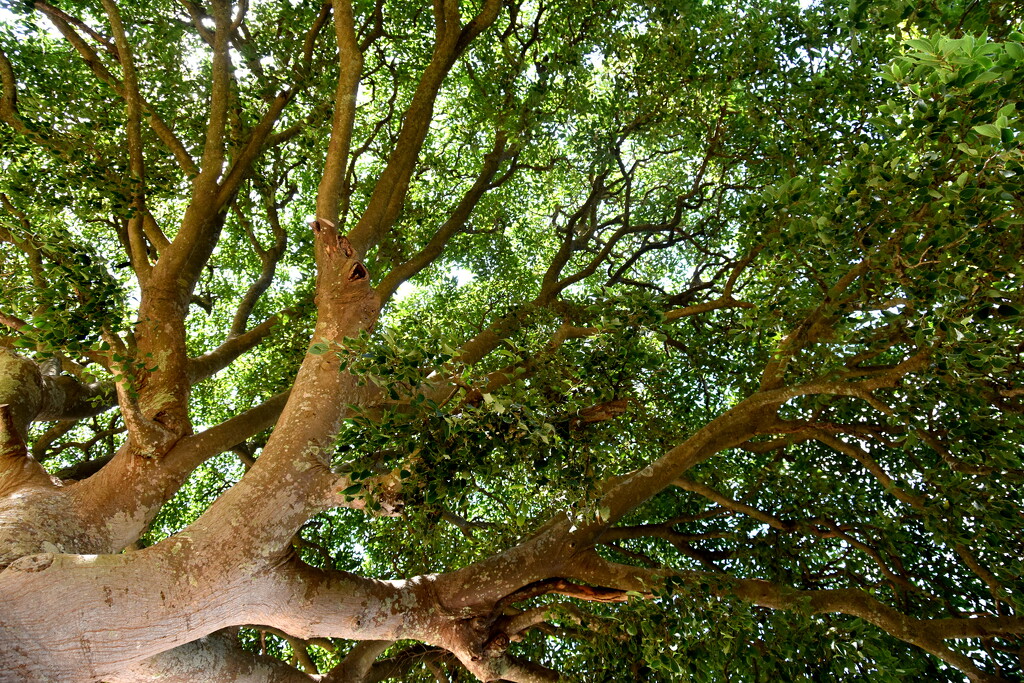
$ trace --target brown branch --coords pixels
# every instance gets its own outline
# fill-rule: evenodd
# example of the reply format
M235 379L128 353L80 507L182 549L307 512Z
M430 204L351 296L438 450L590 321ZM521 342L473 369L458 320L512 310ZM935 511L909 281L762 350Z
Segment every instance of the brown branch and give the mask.
M779 519L744 503L732 499L705 485L685 477L681 477L672 482L675 486L698 494L705 498L714 502L724 508L750 517L779 530L786 531L792 529L792 524Z
M287 90L279 93L273 100L257 125L252 131L234 160L216 192L216 198L208 210L219 211L232 201L242 183L251 173L253 163L263 150L276 122L293 96L293 91Z
M524 378L531 375L546 361L550 360L566 340L591 337L601 332L596 328L585 328L563 323L558 327L545 347L520 362L508 365L487 375L485 384L469 392L466 400L471 401L479 400L483 394L491 394L515 380ZM601 421L618 415L625 411L626 405L625 398L588 407L572 418L574 424Z
M761 389L777 388L782 385L786 368L795 354L807 344L815 342L830 329L829 316L840 302L841 295L870 268L870 261L866 258L853 266L830 288L826 292L821 303L810 313L781 341L773 359L765 366L761 379Z
M122 98L126 97L125 85L110 73L98 55L74 29L71 24L81 26L108 50L110 49L108 42L92 32L83 22L40 0L34 3L35 8L45 14L72 45L97 77L112 88ZM189 175L195 175L198 171L196 164L182 143L160 117L153 106L140 98L140 102L150 125L159 138L173 154L181 169Z
M451 68L473 38L495 21L501 6L501 0L485 0L479 13L459 33L454 29L458 21L458 3L449 0L446 11L435 13L435 39L433 55L422 76L405 114L396 144L374 187L363 215L348 235L357 254L361 255L377 244L395 221L404 203L413 171L433 117L434 103L440 88Z
M553 578L529 584L508 595L498 602L495 607L495 612L500 612L504 607L542 595L557 594L586 601L607 603L614 602L623 602L628 598L623 590L613 589L574 583L563 578Z
M36 363L5 349L0 349L0 376L8 377L8 384L0 394L0 402L11 404L15 409L17 423L22 434L27 434L28 424L37 420L45 421L89 417L103 412L116 404L114 389L110 384L95 382L87 383L67 375L50 376L42 374Z
M507 136L502 130L496 134L492 150L485 155L482 167L474 183L465 193L446 221L437 231L425 247L407 261L395 267L384 278L376 290L383 301L387 301L398 287L402 283L421 271L439 257L448 243L455 234L464 228L473 210L486 192L497 187L491 183L502 162L506 157ZM511 175L502 179L507 180Z
M607 522L614 521L637 505L655 495L691 467L724 449L737 446L762 433L771 433L776 421L775 413L780 405L799 396L829 394L863 398L875 390L894 386L905 374L925 368L932 351L926 348L869 378L856 381L832 380L814 380L802 384L758 391L704 426L688 439L642 470L616 480L599 503L611 512Z
M321 683L361 683L366 679L378 656L395 642L388 640L365 640L357 643L341 661L324 676Z
M17 107L17 81L10 61L4 52L0 49L0 83L3 91L0 97L0 120L6 123L17 132L31 139L36 143L42 146L47 147L59 154L63 155L70 151L72 147L71 143L61 137L52 129L44 134L29 126L22 120Z
M258 405L198 434L182 439L165 458L168 467L177 470L190 471L195 466L209 458L226 451L256 434L272 426L280 414L288 397L289 392L285 391L270 398Z
M731 296L727 295L718 299L666 312L663 318L667 321L672 321L710 311L728 308L752 308L755 306L748 302L734 300Z
M103 679L107 683L165 683L172 675L176 680L201 681L233 681L244 680L250 683L312 683L313 679L284 662L269 656L254 654L243 649L239 643L236 633L237 629L226 629L151 657Z
M811 428L808 433L816 440L843 454L847 455L859 463L873 475L886 491L902 502L919 511L924 510L926 503L925 497L910 493L901 488L865 450L856 444L849 443L837 437L822 430Z
M16 217L21 227L24 238L19 238L15 232L0 225L0 239L15 245L27 258L33 283L40 289L49 288L49 282L44 274L41 249L37 247L33 237L37 234L24 211L19 210L5 193L0 193L0 202L6 211Z
M261 262L261 274L250 286L237 307L228 336L235 337L244 333L250 315L257 301L272 283L277 265L285 251L287 243L287 233L281 225L276 205L271 197L266 197L267 217L274 235L274 244L268 249L262 248L253 231L251 222L234 203L237 216Z
M80 420L60 420L53 426L37 437L34 441L32 448L32 454L35 459L41 462L47 457L47 451L54 441L64 435L80 423Z
M970 680L982 683L996 683L1004 680L984 672L968 657L946 646L943 641L949 639L1024 634L1024 617L999 617L968 619L917 619L901 613L860 589L799 590L758 579L741 579L719 573L693 572L671 572L664 570L648 570L612 563L590 552L578 566L577 578L590 582L616 586L624 590L641 591L659 583L672 574L697 585L710 585L713 593L724 598L733 596L763 607L814 614L838 612L863 619L900 640L917 646L965 673Z
M36 487L52 488L54 485L48 474L36 460L29 455L23 435L16 422L12 405L0 403L0 496L6 496L20 489Z
M0 311L0 324L1 324L15 331L19 331L26 327L30 327L27 322L16 316Z
M238 357L255 347L274 332L278 325L285 319L296 313L295 309L289 309L271 316L258 325L243 333L236 336L230 336L219 346L215 349L189 361L188 368L188 375L190 383L194 384L212 376L229 365Z
M280 131L267 136L264 146L265 150L271 148L290 140L308 128L319 124L328 112L332 110L329 102L321 102L310 110L304 119L300 122L292 125Z
M608 173L602 173L595 176L591 181L591 188L587 197L575 213L569 216L560 247L552 259L542 279L540 300L547 300L557 295L564 287L559 288L561 273L576 250L577 244L576 225L586 217L596 212L596 208L605 193L605 181ZM596 226L592 226L584 232L580 239L588 238ZM552 223L557 217L557 212L552 218Z
M207 38L212 50L212 78L210 88L209 115L207 123L200 172L195 181L196 185L207 188L207 192L212 191L221 174L225 150L224 144L228 109L231 98L231 84L232 78L230 48L230 26L232 22L229 3L225 0L214 0L211 4L212 14L216 30ZM201 22L195 22L202 33Z
M925 497L908 492L896 484L868 453L858 445L846 442L819 429L812 429L808 431L815 439L839 452L848 455L867 469L879 482L887 492L917 511L925 513L927 502ZM1005 589L995 576L977 560L968 548L961 543L954 543L953 549L969 569L984 582L995 600L1004 602L1007 598Z
M357 43L351 0L333 0L335 34L340 68L334 99L334 113L329 143L317 196L317 216L335 224L339 223L339 208L343 200L343 192L347 194L345 187L345 178L352 139L358 89L363 67L363 55Z
M145 165L141 132L141 99L135 69L133 52L127 38L116 3L112 0L101 0L114 36L123 77L122 84L127 117L126 130L131 188L130 190L133 213L128 219L129 255L134 270L144 287L151 270L144 228L147 213L146 204L146 184ZM155 225L151 216L150 221Z

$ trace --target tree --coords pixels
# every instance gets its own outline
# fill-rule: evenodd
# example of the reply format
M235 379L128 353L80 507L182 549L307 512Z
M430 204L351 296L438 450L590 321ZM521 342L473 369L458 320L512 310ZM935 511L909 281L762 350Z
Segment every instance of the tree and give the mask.
M1024 434L1024 155L1024 42L1015 3L746 0L742 2L435 0L431 8L398 0L143 2L37 0L4 10L0 38L0 244L0 568L0 680L37 681L720 680L1017 680L1024 663L1022 465Z

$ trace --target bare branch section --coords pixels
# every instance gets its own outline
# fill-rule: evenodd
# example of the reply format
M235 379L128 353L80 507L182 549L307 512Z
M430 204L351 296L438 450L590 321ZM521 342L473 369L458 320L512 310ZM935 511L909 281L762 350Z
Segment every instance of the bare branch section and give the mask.
M13 411L10 405L0 403L0 496L5 496L23 488L38 487L52 487L53 485L44 469L28 453L25 442L15 423Z
M178 489L187 476L201 463L218 454L227 451L274 424L285 404L288 394L284 392L259 405L199 434L179 440L161 459L140 460L132 450L123 448L108 460L89 467L85 474L90 476L74 486L69 494L74 501L83 521L82 530L93 533L102 538L106 552L117 552L139 538L162 506Z
M239 680L251 683L311 683L314 679L282 661L265 655L261 656L244 650L239 644L234 629L228 629L205 637L162 653L105 678L106 683L157 683L170 680L189 681L205 681L211 683L234 683Z
M28 326L27 322L13 315L0 311L0 324L1 324L13 330L17 331Z
M378 656L394 643L393 641L383 640L366 640L356 644L343 660L324 677L323 683L361 683L367 679Z
M244 333L250 316L259 298L271 286L277 265L284 254L287 243L287 233L281 224L278 207L272 194L274 188L262 188L264 192L264 202L266 206L267 218L272 230L274 241L270 247L265 248L261 245L254 232L251 219L237 208L237 203L233 205L236 209L236 215L246 232L248 238L261 263L261 272L257 279L252 283L239 303L228 336L237 336Z
M236 336L231 336L215 349L194 359L189 359L188 370L189 383L194 384L215 374L226 367L238 357L255 347L272 334L274 330L291 311L285 311L269 317L258 325Z
M195 525L195 534L220 536L225 528L234 527L233 542L249 541L239 551L254 557L269 558L280 552L312 511L318 497L315 493L331 486L333 479L328 477L334 437L347 404L356 403L359 389L351 373L340 371L340 342L374 325L381 306L369 283L369 274L350 243L326 220L318 220L313 223L318 267L317 302L318 318L311 345L299 371L283 412L263 453L241 482L221 497ZM255 521L243 531L235 524L222 525L225 518L236 520L251 516L254 509L264 510L276 519Z
M214 0L210 6L215 26L210 44L212 48L212 77L208 109L209 113L206 129L200 173L196 180L196 186L204 189L204 194L211 191L220 177L225 153L225 133L227 121L227 113L230 101L231 73L231 58L229 52L232 20L231 13L231 3L227 0Z
M0 392L0 402L11 404L13 417L19 432L24 436L30 423L37 420L52 420L88 417L104 412L115 404L114 388L106 383L85 383L71 376L65 375L54 376L44 375L33 361L21 357L6 349L0 348L0 377L9 378L3 385L9 389Z
M0 652L9 671L17 672L33 666L53 680L75 680L84 674L92 680L103 680L139 666L143 673L154 670L145 660L155 657L171 657L170 663L186 651L171 651L226 627L239 624L266 624L299 637L309 637L309 616L315 612L328 618L321 630L338 637L358 638L375 631L381 639L424 635L423 630L406 626L404 616L391 610L392 601L399 598L415 610L418 603L431 600L420 584L405 582L378 582L345 575L325 576L316 572L303 577L301 569L290 564L275 569L231 562L211 572L210 557L230 557L231 547L214 548L191 542L185 534L144 550L120 555L82 556L47 553L26 557L13 563L0 577L0 583L11 598L4 605L5 623L18 624L24 637L37 637L46 626L30 616L35 605L35 614L71 609L84 615L64 640L52 643L48 661L32 663L20 648L16 651L2 644ZM140 634L139 646L129 655L119 652L120 634L105 627L114 612ZM206 642L190 647L216 650L229 666L243 666L228 644ZM45 589L48 582L59 575L71 595ZM201 595L217 595L216 600L197 611L194 600ZM110 599L109 609L100 611L86 607Z

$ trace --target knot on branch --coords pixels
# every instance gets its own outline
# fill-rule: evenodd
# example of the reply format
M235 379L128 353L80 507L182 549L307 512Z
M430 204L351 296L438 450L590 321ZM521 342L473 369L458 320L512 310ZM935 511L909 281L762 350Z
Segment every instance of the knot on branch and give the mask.
M320 217L310 223L314 233L316 259L318 271L317 299L374 299L373 291L370 285L369 272L365 265L358 257L357 251L346 236L341 235L332 221Z
M355 255L355 251L347 237L340 235L335 224L331 221L323 218L316 218L310 224L314 232L317 242L328 255L334 257L341 253L344 258L350 259Z

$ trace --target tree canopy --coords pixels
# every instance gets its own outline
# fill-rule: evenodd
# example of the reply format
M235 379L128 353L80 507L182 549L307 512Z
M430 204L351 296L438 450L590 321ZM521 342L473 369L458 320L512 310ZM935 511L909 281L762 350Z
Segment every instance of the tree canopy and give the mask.
M56 681L721 681L848 680L1019 681L1024 664L1024 317L1024 13L1015 2L872 0L434 0L432 6L403 0L33 0L0 9L0 680Z

